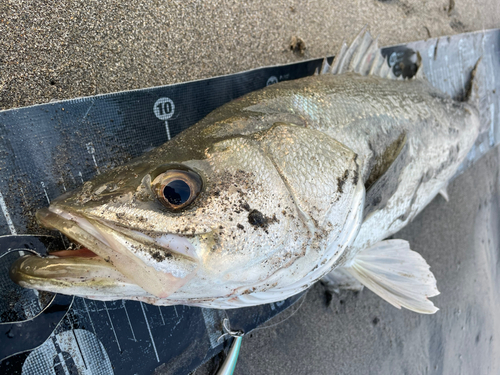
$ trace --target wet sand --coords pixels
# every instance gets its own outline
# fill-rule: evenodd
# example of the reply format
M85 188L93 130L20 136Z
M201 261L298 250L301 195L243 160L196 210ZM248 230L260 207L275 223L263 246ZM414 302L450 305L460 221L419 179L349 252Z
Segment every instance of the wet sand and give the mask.
M120 2L115 0L38 2L0 0L0 109L4 109L47 102L53 99L64 99L169 84L237 72L253 68L321 57L334 54L344 38L351 41L364 25L369 25L373 35L379 35L382 46L490 28L500 27L500 3L496 0L443 0L422 2L418 0L314 1L246 1L226 0L145 2L138 0ZM303 41L302 48L290 49L290 43L295 36Z

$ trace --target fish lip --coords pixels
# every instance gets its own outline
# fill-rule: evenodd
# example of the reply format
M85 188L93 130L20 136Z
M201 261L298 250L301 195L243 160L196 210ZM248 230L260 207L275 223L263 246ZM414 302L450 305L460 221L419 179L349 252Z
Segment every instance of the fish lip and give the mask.
M38 209L36 215L37 221L44 227L50 229L57 230L76 242L86 247L98 256L99 256L95 251L97 246L111 247L103 237L96 233L90 233L77 224L76 220L65 218L53 211L50 207ZM89 243L90 238L98 242L93 245Z
M152 237L138 231L118 226L111 222L94 217L75 213L71 210L52 205L38 210L36 216L39 223L48 228L58 230L76 242L81 244L81 238L75 238L75 233L69 233L63 225L57 225L61 221L56 219L62 219L66 222L73 222L75 227L89 234L106 246L111 249L112 247L96 228L88 220L95 221L104 226L118 233L126 239L140 241L143 245L153 247L159 247L175 255L184 257L191 261L198 262L199 258L192 244L184 244L185 250L179 251L180 247L168 246L168 239L171 243L176 241L174 240L187 242L185 237L170 233L164 233L157 242ZM90 246L84 245L92 251L94 250Z
M167 298L195 276L200 262L179 252L173 252L170 248L156 244L153 248L121 232L117 232L104 223L78 213L74 213L64 207L51 205L53 206L37 211L36 216L40 224L48 228L55 229L79 243L96 254L95 257L85 258L75 257L76 264L73 268L77 275L88 281L89 285L93 282L86 273L84 265L90 263L89 267L95 267L101 265L100 269L109 269L109 273L104 270L105 280L113 279L112 274L118 272L128 285L134 284L144 291L138 294L135 290L133 295L125 295L121 294L119 299L136 297L146 292L154 298L162 299ZM41 262L37 272L45 285L50 285L49 289L36 282L29 284L30 279L29 272L24 272L27 276L24 284L31 288L52 291L51 283L57 288L59 280L57 274L53 272L46 273L47 277L43 276L43 267L53 269L55 265L61 263L56 259L65 259L65 257L52 256L47 258L39 258L45 260L45 267ZM20 266L16 271L21 275L25 270ZM68 290L69 294L74 294L67 288L62 291ZM78 259L83 259L81 267ZM166 248L168 253L160 251Z

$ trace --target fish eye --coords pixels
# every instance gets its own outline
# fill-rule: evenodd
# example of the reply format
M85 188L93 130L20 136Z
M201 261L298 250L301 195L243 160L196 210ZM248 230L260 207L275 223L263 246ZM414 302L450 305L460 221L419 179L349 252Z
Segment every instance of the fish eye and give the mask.
M158 200L168 209L175 211L185 208L194 201L201 191L202 183L201 177L195 172L191 170L171 169L159 175L153 180L152 185Z

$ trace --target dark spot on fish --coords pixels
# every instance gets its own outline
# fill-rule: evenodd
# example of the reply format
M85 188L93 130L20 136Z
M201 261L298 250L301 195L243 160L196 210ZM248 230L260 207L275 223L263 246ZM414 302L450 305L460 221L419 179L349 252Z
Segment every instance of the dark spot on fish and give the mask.
M380 319L378 317L374 317L372 321L373 325L377 325L379 323Z
M279 222L274 214L272 218L267 217L264 215L259 211L254 209L248 214L248 220L250 224L256 228L262 228L267 229L267 228L271 223L275 222Z
M478 344L480 340L480 332L479 332L476 337L475 340L476 344Z
M118 219L123 219L125 215L124 213L117 213L115 214Z
M238 223L237 226L237 228L243 230L244 228L244 226L242 224Z
M245 202L241 204L241 206L244 210L249 211L250 211L250 207L248 203Z
M172 254L168 253L163 253L159 251L154 251L152 252L151 253L151 257L155 260L159 262L163 262L164 260L168 258L172 258Z
M343 193L343 187L348 178L349 170L345 170L345 171L342 177L338 177L337 180L337 185L338 183L337 190L339 193Z
M354 185L357 185L359 178L359 174L358 170L355 170L354 172L353 181Z
M159 262L163 262L161 261L165 260L165 256L163 255L158 251L153 251L151 254L152 258Z
M219 229L224 229L222 225L221 226L220 224Z

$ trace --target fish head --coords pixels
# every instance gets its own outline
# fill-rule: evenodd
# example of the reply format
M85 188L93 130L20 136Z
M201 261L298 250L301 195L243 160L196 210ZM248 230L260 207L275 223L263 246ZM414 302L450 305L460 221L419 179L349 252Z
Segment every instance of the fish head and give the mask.
M364 192L360 187L356 155L346 147L316 131L289 124L275 124L269 128L250 135L215 138L193 131L185 133L142 157L102 174L87 182L80 188L53 201L50 206L37 212L37 218L43 226L58 230L82 246L79 250L58 252L46 258L28 256L20 259L11 269L11 277L22 286L104 300L119 299L135 299L158 304L182 304L205 305L208 301L285 286L298 281L324 260L324 249L340 249L345 244L339 243L343 231L355 232L359 224L352 224L353 211L361 209L355 203Z

